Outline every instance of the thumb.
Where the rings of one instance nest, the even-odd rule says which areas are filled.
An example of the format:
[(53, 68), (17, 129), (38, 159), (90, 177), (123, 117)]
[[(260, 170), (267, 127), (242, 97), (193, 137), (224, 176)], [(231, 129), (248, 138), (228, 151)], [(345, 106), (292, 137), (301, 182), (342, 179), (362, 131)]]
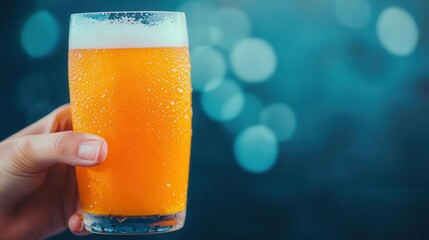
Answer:
[(107, 155), (107, 144), (105, 140), (99, 136), (70, 131), (56, 133), (35, 135), (30, 135), (3, 142), (4, 146), (0, 147), (4, 149), (8, 152), (12, 169), (17, 170), (22, 173), (37, 173), (43, 171), (47, 168), (58, 163), (63, 163), (75, 166), (94, 166), (104, 161)]

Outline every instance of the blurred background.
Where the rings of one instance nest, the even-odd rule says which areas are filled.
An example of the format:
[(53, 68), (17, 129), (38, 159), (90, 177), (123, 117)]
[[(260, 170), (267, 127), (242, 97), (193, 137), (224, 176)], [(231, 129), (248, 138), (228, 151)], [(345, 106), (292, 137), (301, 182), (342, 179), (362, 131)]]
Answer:
[[(69, 101), (67, 71), (68, 26), (70, 14), (75, 12), (129, 10), (159, 10), (184, 11), (187, 15), (190, 42), (194, 96), (193, 140), (187, 222), (183, 230), (163, 235), (126, 237), (135, 239), (429, 239), (428, 221), (429, 211), (429, 65), (429, 2), (421, 0), (217, 0), (210, 1), (70, 0), (0, 1), (0, 112), (0, 138), (3, 139), (48, 113), (56, 107)], [(116, 237), (92, 235), (83, 239), (120, 239)], [(71, 233), (66, 232), (54, 239), (76, 239)]]

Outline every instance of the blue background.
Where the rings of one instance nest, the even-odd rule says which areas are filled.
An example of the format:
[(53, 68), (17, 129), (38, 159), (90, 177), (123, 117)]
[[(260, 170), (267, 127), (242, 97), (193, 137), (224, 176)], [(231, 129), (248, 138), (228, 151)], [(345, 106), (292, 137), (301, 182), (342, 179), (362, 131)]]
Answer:
[[(129, 239), (429, 239), (428, 223), (429, 209), (429, 87), (428, 51), (429, 43), (429, 2), (417, 0), (352, 0), (277, 0), (151, 1), (127, 0), (61, 1), (49, 0), (27, 1), (0, 1), (0, 110), (0, 138), (3, 139), (69, 101), (67, 73), (68, 26), (70, 14), (77, 12), (125, 10), (179, 10), (187, 12), (193, 70), (194, 94), (193, 138), (187, 221), (183, 230), (163, 235), (126, 237)], [(218, 40), (224, 26), (218, 22), (229, 18), (222, 18), (225, 9), (232, 10), (231, 31), (225, 33), (230, 45)], [(273, 104), (283, 107), (271, 116), (266, 108)], [(91, 235), (86, 239), (124, 239), (120, 237)], [(71, 233), (66, 232), (54, 239), (75, 239)], [(248, 49), (258, 55), (257, 60), (244, 57)], [(211, 87), (196, 89), (195, 86), (205, 86), (206, 81), (219, 81)], [(249, 79), (246, 72), (263, 76), (255, 80)], [(245, 49), (250, 37), (254, 45)]]

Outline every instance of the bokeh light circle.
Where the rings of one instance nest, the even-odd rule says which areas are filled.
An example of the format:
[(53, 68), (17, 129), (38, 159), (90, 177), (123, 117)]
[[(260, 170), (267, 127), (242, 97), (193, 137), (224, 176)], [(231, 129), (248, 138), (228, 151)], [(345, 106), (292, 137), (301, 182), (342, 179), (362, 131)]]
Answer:
[(248, 128), (239, 134), (235, 140), (234, 147), (234, 153), (237, 161), (240, 166), (245, 170), (252, 173), (262, 173), (267, 171), (273, 167), (278, 156), (278, 147), (276, 138), (273, 132), (268, 128), (264, 126), (260, 125), (256, 125)]
[(208, 47), (196, 47), (191, 50), (190, 56), (191, 54), (192, 76), (192, 81), (193, 89), (197, 91), (202, 91), (206, 86), (209, 82), (217, 79), (221, 79), (225, 76), (226, 70), (226, 65), (225, 60), (223, 56), (219, 51), (214, 48)]
[(417, 45), (419, 34), (418, 29), (416, 23), (411, 15), (406, 11), (400, 8), (396, 7), (389, 7), (382, 12), (378, 18), (377, 23), (377, 34), (380, 41), (383, 47), (389, 52), (395, 55), (401, 56), (405, 56), (411, 54), (415, 49)]
[(277, 104), (272, 104), (263, 109), (260, 116), (260, 120), (261, 124), (271, 129), (274, 133), (279, 141), (284, 141), (290, 139), (293, 135), (296, 129), (297, 123), (296, 115), (292, 109), (288, 106), (284, 104), (280, 103), (275, 103)]
[(367, 0), (335, 0), (335, 14), (339, 22), (346, 27), (353, 29), (363, 28), (368, 25), (370, 18), (371, 7)]
[(26, 53), (32, 57), (41, 57), (46, 55), (51, 52), (58, 42), (59, 38), (59, 26), (57, 21), (49, 12), (45, 11), (38, 11), (27, 20), (22, 30), (21, 35), (21, 43)]
[(272, 46), (266, 41), (262, 39), (256, 38), (245, 38), (236, 44), (233, 49), (231, 55), (231, 62), (232, 68), (235, 74), (242, 80), (249, 83), (257, 83), (262, 82), (266, 80), (272, 76), (276, 69), (277, 65), (277, 58), (274, 50)]
[(233, 8), (224, 8), (217, 11), (212, 17), (209, 28), (209, 32), (212, 42), (217, 46), (224, 49), (228, 50), (232, 48), (238, 41), (246, 37), (250, 34), (251, 25), (249, 19), (245, 13), (239, 9)]
[(240, 87), (237, 83), (231, 80), (223, 80), (215, 87), (209, 90), (203, 92), (201, 99), (202, 108), (207, 115), (212, 119), (218, 121), (228, 121), (233, 119), (239, 115), (243, 107), (244, 103), (244, 96)]

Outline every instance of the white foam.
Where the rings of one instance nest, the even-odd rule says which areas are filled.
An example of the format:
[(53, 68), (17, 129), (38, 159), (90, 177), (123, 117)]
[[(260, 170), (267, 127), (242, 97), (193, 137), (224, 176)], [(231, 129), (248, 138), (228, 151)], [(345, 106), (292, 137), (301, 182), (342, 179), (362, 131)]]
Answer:
[[(181, 47), (188, 46), (188, 41), (185, 15), (182, 13), (169, 13), (165, 12), (161, 14), (163, 19), (150, 24), (142, 23), (129, 18), (124, 18), (117, 20), (101, 20), (89, 18), (87, 14), (74, 14), (71, 16), (69, 45), (69, 49), (95, 49), (118, 48), (138, 48), (161, 47)], [(102, 14), (109, 14), (107, 13), (99, 13)]]

